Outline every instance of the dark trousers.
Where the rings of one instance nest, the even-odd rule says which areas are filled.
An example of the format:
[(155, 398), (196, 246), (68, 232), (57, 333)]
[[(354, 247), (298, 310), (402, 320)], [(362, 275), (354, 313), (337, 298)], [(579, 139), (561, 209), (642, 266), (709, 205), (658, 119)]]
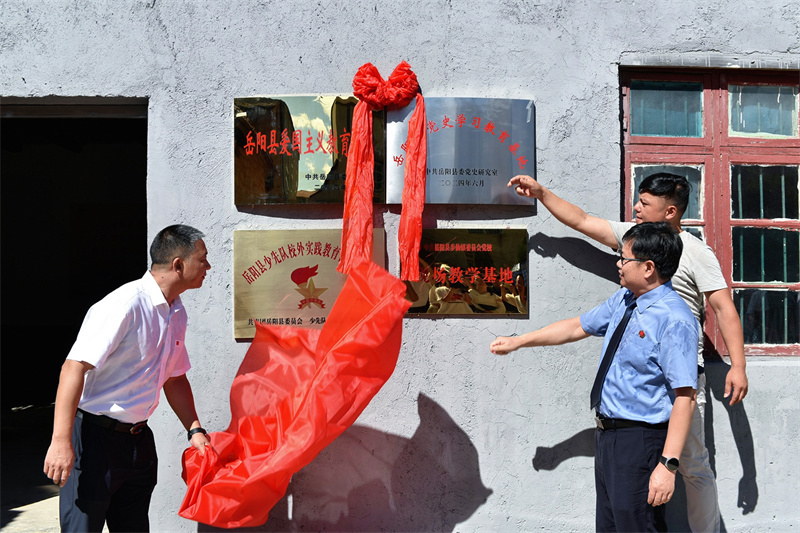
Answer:
[(660, 459), (668, 430), (639, 427), (631, 427), (614, 430), (595, 429), (596, 531), (601, 532), (643, 532), (666, 531), (666, 524), (664, 518), (664, 506), (653, 507), (647, 503), (650, 477)]
[(157, 481), (157, 456), (152, 432), (148, 426), (136, 435), (110, 430), (76, 417), (73, 429), (72, 440), (75, 456), (74, 467), (65, 485), (60, 491), (60, 509), (61, 531), (66, 532), (101, 532), (106, 521), (110, 532), (130, 531), (142, 532), (149, 531), (148, 513), (151, 495)]

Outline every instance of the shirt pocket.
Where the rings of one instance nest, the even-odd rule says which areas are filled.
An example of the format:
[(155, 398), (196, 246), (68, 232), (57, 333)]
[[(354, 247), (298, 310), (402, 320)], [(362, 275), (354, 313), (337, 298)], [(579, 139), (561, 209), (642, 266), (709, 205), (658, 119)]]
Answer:
[(187, 353), (183, 337), (170, 333), (167, 340), (169, 343), (168, 349), (165, 354), (166, 359), (165, 364), (165, 379), (183, 374), (188, 371), (190, 367)]
[(653, 374), (658, 366), (656, 362), (655, 354), (658, 346), (643, 330), (639, 330), (630, 335), (626, 336), (622, 341), (617, 354), (624, 353), (623, 360), (619, 362), (622, 367), (623, 376), (627, 378), (637, 378), (640, 380), (645, 376)]

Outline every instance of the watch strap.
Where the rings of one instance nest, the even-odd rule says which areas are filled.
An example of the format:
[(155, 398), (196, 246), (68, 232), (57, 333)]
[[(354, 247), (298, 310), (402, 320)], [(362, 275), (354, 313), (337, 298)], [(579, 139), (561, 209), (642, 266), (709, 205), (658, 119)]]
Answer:
[(207, 435), (207, 434), (206, 430), (201, 427), (190, 429), (187, 434), (188, 436), (188, 440), (191, 441), (193, 435), (198, 433), (202, 433), (203, 435)]
[(678, 470), (680, 464), (678, 458), (668, 458), (662, 455), (660, 459), (660, 463), (664, 465), (669, 471), (674, 472)]

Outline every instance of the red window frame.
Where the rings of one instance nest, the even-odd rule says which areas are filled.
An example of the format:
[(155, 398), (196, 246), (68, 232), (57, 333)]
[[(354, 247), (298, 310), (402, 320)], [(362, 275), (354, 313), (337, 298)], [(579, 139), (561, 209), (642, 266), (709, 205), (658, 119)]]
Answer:
[[(624, 210), (625, 220), (631, 220), (634, 194), (632, 186), (632, 166), (639, 164), (654, 164), (703, 166), (703, 199), (700, 209), (701, 219), (685, 219), (682, 225), (702, 227), (706, 243), (714, 250), (731, 291), (743, 288), (776, 288), (800, 292), (800, 284), (767, 284), (732, 282), (733, 259), (732, 228), (738, 226), (779, 228), (800, 231), (800, 220), (731, 219), (730, 167), (739, 164), (770, 165), (800, 165), (800, 138), (774, 138), (729, 136), (729, 113), (728, 86), (733, 85), (781, 85), (798, 86), (799, 71), (772, 71), (717, 69), (666, 69), (637, 67), (621, 69), (622, 124), (623, 134), (623, 175), (625, 195)], [(703, 138), (632, 136), (630, 132), (630, 83), (634, 81), (701, 82), (703, 86)], [(800, 355), (800, 344), (767, 345), (763, 344), (745, 344), (746, 355)], [(728, 354), (718, 327), (715, 315), (707, 306), (704, 331), (720, 354)], [(800, 110), (797, 119), (800, 124)]]

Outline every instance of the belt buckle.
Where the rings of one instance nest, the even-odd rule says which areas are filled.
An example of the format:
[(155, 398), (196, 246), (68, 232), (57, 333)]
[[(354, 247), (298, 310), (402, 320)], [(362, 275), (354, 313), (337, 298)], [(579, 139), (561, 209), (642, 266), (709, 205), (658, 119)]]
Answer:
[(595, 416), (596, 426), (600, 429), (604, 430), (606, 429), (603, 424), (603, 420), (598, 416)]
[(130, 433), (134, 435), (138, 434), (144, 430), (146, 426), (146, 422), (143, 422), (145, 421), (134, 424), (130, 429)]

